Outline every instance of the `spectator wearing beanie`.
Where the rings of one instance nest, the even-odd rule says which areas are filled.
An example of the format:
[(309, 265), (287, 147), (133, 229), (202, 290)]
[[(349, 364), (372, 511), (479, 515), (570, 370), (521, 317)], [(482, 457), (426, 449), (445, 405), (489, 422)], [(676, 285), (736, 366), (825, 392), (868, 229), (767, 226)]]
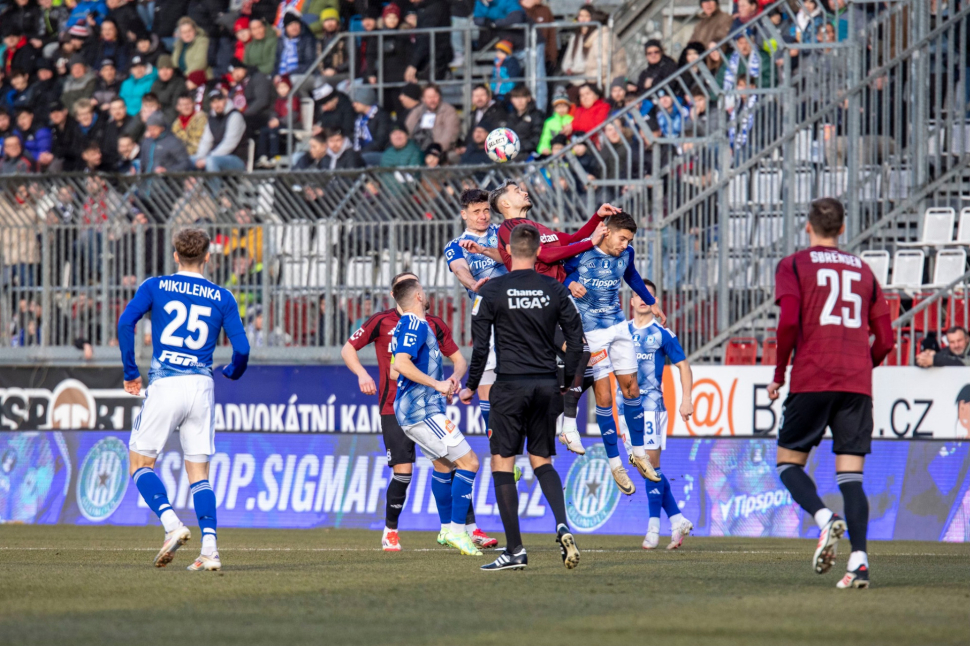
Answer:
[(186, 91), (185, 80), (175, 66), (171, 56), (165, 55), (158, 58), (157, 71), (157, 77), (149, 90), (158, 97), (167, 123), (174, 121), (176, 113), (176, 104), (178, 97)]
[(69, 76), (64, 80), (60, 100), (65, 106), (73, 106), (77, 100), (91, 98), (95, 89), (97, 78), (93, 71), (88, 68), (87, 62), (81, 54), (74, 54), (68, 61)]
[(258, 69), (262, 73), (272, 77), (275, 71), (276, 55), (278, 39), (275, 30), (268, 27), (265, 21), (251, 18), (250, 24), (251, 40), (245, 45), (245, 53), (242, 59), (245, 65)]
[(656, 86), (677, 71), (677, 65), (675, 61), (664, 53), (661, 42), (655, 38), (647, 41), (644, 47), (647, 66), (640, 74), (638, 80), (638, 86), (641, 92), (648, 90)]
[(542, 132), (538, 146), (539, 155), (546, 155), (551, 153), (552, 139), (560, 134), (566, 126), (572, 123), (573, 119), (571, 112), (573, 106), (569, 100), (566, 91), (562, 88), (557, 88), (552, 100), (553, 114), (544, 122)]
[[(323, 30), (319, 37), (321, 51), (330, 50), (322, 62), (324, 76), (332, 83), (346, 78), (349, 70), (350, 61), (346, 46), (346, 41), (340, 33), (339, 13), (334, 9), (325, 9), (321, 15), (321, 22), (323, 26)], [(333, 42), (337, 43), (331, 47)]]
[(278, 76), (289, 73), (294, 83), (299, 83), (303, 75), (309, 73), (311, 64), (315, 61), (317, 53), (317, 43), (298, 15), (287, 12), (283, 18), (283, 32), (278, 41), (274, 66), (274, 75)]
[(33, 160), (39, 160), (44, 153), (49, 153), (52, 145), (50, 129), (36, 122), (32, 108), (26, 106), (19, 109), (16, 114), (16, 128), (13, 132), (20, 140), (25, 153)]
[(287, 15), (294, 15), (298, 17), (303, 15), (307, 0), (280, 0), (276, 3), (278, 5), (274, 21), (274, 26), (277, 30), (282, 31), (285, 25), (285, 19)]
[[(381, 14), (384, 30), (396, 30), (400, 33), (383, 36), (383, 79), (385, 84), (394, 84), (403, 83), (410, 55), (411, 43), (410, 37), (405, 30), (401, 30), (401, 11), (398, 5), (392, 3), (385, 6)], [(392, 105), (394, 97), (393, 92), (385, 91), (385, 109)], [(375, 71), (368, 81), (375, 85), (378, 79)]]
[(441, 166), (444, 156), (445, 156), (440, 145), (433, 143), (428, 146), (423, 152), (423, 162), (426, 167), (435, 168)]
[(113, 60), (109, 59), (104, 59), (100, 64), (94, 92), (92, 97), (97, 104), (100, 110), (106, 111), (111, 101), (119, 96), (122, 81), (118, 79), (118, 72)]
[(353, 133), (357, 114), (348, 96), (343, 93), (326, 86), (323, 89), (322, 97), (319, 101), (313, 134), (321, 134), (324, 129), (338, 129), (342, 132)]
[(493, 61), (492, 82), (491, 86), (492, 92), (497, 101), (502, 101), (507, 93), (515, 86), (516, 82), (522, 75), (522, 67), (518, 60), (513, 55), (513, 46), (511, 41), (503, 40), (495, 45), (495, 57)]
[(305, 9), (302, 13), (303, 20), (308, 26), (312, 34), (317, 38), (321, 38), (324, 31), (323, 21), (325, 12), (330, 16), (329, 10), (335, 11), (338, 22), (339, 16), (340, 4), (339, 0), (307, 0), (304, 4)]
[(421, 104), (421, 87), (415, 83), (409, 83), (402, 87), (398, 95), (396, 113), (398, 123), (407, 130), (406, 124), (408, 116)]
[(141, 143), (140, 164), (141, 172), (145, 174), (186, 171), (191, 168), (190, 158), (182, 142), (168, 131), (164, 117), (161, 113), (156, 111), (147, 119), (145, 136)]
[(199, 109), (192, 94), (187, 92), (178, 98), (176, 104), (177, 116), (171, 126), (171, 133), (183, 143), (189, 156), (196, 154), (199, 143), (205, 131), (208, 119), (206, 113)]
[(137, 37), (135, 45), (135, 55), (141, 56), (145, 61), (154, 66), (157, 64), (159, 57), (167, 52), (163, 46), (161, 46), (158, 37), (153, 34), (149, 35), (144, 34)]
[(197, 109), (201, 110), (205, 101), (206, 82), (207, 82), (205, 73), (201, 71), (196, 71), (186, 76), (186, 91), (192, 94), (196, 103)]
[(28, 74), (33, 73), (37, 60), (40, 56), (40, 52), (29, 42), (22, 29), (12, 23), (0, 23), (0, 31), (3, 35), (3, 43), (5, 47), (3, 54), (3, 70), (8, 75), (15, 69), (25, 70)]
[(141, 109), (142, 98), (150, 91), (158, 75), (156, 70), (139, 56), (134, 56), (131, 61), (130, 76), (121, 84), (120, 97), (124, 99), (130, 115), (137, 115)]
[(389, 137), (390, 144), (381, 155), (380, 166), (384, 168), (410, 167), (422, 165), (423, 155), (420, 149), (411, 141), (405, 128), (399, 125), (394, 125), (391, 130)]
[(252, 32), (250, 26), (250, 18), (246, 16), (241, 16), (235, 22), (233, 26), (233, 32), (235, 40), (233, 53), (233, 57), (243, 61), (247, 45), (252, 41)]
[(353, 135), (353, 149), (359, 152), (367, 165), (375, 166), (380, 163), (383, 151), (387, 148), (392, 124), (390, 116), (377, 105), (377, 91), (369, 86), (355, 88), (353, 107), (357, 114)]
[(193, 19), (186, 16), (181, 18), (178, 22), (177, 37), (172, 53), (173, 60), (181, 72), (185, 75), (195, 71), (204, 71), (209, 75), (209, 66), (208, 56), (210, 41), (206, 33), (200, 29)]

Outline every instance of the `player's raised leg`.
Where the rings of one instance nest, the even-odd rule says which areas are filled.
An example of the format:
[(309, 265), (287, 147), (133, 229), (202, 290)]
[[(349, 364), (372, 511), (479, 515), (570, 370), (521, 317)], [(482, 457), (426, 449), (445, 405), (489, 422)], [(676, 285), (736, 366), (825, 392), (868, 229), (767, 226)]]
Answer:
[(611, 385), (608, 377), (598, 379), (594, 384), (594, 391), (596, 403), (595, 415), (607, 455), (614, 480), (622, 493), (629, 495), (635, 494), (636, 488), (621, 461), (618, 445), (618, 434), (617, 423), (613, 414)]
[[(632, 361), (632, 372), (621, 373), (617, 367), (618, 396), (622, 397), (622, 413), (630, 438), (632, 449), (630, 456), (630, 461), (637, 469), (642, 477), (653, 482), (659, 482), (660, 478), (647, 458), (644, 442), (644, 423), (645, 417), (639, 387), (637, 381), (637, 370), (635, 358)], [(621, 344), (615, 343), (617, 355), (629, 353), (632, 358), (636, 355), (631, 342), (627, 348), (627, 343)]]

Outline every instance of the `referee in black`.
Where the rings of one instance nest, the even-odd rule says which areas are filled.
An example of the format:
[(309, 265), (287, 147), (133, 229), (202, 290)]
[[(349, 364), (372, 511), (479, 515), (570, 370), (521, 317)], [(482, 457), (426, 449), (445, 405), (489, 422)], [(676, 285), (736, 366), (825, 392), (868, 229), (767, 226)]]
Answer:
[(557, 537), (565, 567), (572, 570), (579, 563), (580, 555), (567, 523), (562, 481), (550, 461), (555, 452), (556, 419), (563, 410), (563, 398), (558, 381), (555, 333), (560, 327), (566, 341), (565, 371), (568, 378), (576, 372), (582, 352), (583, 340), (581, 319), (564, 286), (554, 279), (537, 273), (534, 268), (540, 244), (540, 232), (533, 225), (520, 225), (512, 230), (508, 247), (512, 265), (510, 273), (489, 281), (480, 289), (473, 308), (472, 328), (474, 347), (468, 380), (459, 397), (464, 403), (470, 402), (485, 369), (493, 327), (497, 360), (496, 381), (491, 390), (490, 442), (492, 475), (507, 542), (506, 550), (495, 562), (481, 567), (487, 571), (525, 568), (528, 561), (519, 530), (518, 507), (519, 501), (514, 474), (515, 457), (521, 453), (526, 440), (530, 461), (543, 493), (555, 516)]

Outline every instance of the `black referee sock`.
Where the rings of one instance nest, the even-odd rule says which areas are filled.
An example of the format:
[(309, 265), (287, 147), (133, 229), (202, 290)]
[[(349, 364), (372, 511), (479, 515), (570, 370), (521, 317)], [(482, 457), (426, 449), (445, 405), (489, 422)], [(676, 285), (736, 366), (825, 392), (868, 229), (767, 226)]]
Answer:
[(566, 513), (562, 481), (558, 473), (551, 464), (545, 464), (534, 470), (534, 475), (538, 480), (544, 496), (552, 509), (557, 525), (568, 525)]
[(393, 474), (386, 491), (386, 528), (396, 530), (398, 527), (398, 523), (406, 498), (407, 490), (412, 478), (411, 474), (398, 474)]
[(779, 477), (794, 499), (804, 510), (813, 516), (826, 506), (818, 495), (816, 485), (810, 476), (806, 474), (802, 466), (794, 463), (778, 463), (776, 467)]
[(506, 550), (511, 553), (516, 552), (522, 545), (522, 541), (519, 526), (518, 509), (519, 501), (514, 474), (510, 472), (493, 472), (492, 476), (494, 484), (497, 502), (506, 537)]
[(867, 544), (867, 533), (869, 514), (869, 504), (863, 486), (863, 472), (836, 472), (836, 479), (844, 500), (844, 510), (852, 551), (866, 552)]

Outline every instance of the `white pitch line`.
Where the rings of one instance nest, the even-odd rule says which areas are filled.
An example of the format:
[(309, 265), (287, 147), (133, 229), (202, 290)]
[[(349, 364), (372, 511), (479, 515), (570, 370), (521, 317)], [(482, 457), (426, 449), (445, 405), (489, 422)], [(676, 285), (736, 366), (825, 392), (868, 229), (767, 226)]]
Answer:
[[(327, 552), (382, 552), (382, 548), (278, 548), (236, 547), (234, 548), (221, 548), (221, 552)], [(46, 551), (125, 552), (153, 552), (156, 548), (105, 548), (83, 547), (30, 547), (0, 546), (0, 551)], [(700, 556), (708, 554), (722, 554), (779, 555), (804, 555), (804, 550), (788, 550), (784, 551), (766, 550), (699, 550), (682, 552)], [(953, 557), (953, 554), (920, 552), (916, 553), (896, 553), (876, 556), (889, 557)], [(626, 549), (582, 549), (583, 553), (638, 553), (642, 551), (633, 547)], [(405, 548), (403, 552), (450, 552), (455, 551), (447, 548)], [(552, 548), (539, 548), (535, 551), (551, 551)]]

